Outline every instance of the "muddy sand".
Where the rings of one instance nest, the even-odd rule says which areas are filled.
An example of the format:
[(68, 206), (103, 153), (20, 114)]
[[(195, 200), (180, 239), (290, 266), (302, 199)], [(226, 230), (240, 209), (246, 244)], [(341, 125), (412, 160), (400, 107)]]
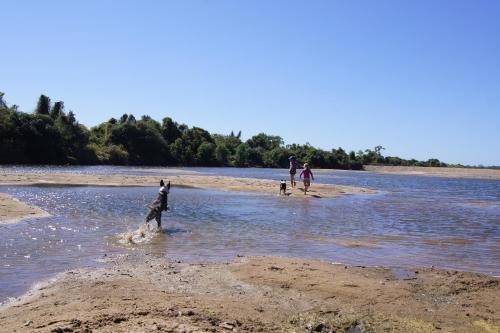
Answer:
[(0, 193), (0, 225), (5, 224), (15, 223), (21, 220), (29, 218), (34, 218), (45, 217), (50, 216), (50, 214), (39, 208), (27, 205), (13, 197), (9, 195), (4, 193)]
[(1, 332), (272, 332), (478, 332), (491, 333), (500, 331), (500, 279), (472, 273), (442, 271), (430, 268), (399, 271), (383, 268), (354, 267), (300, 259), (267, 257), (239, 257), (229, 263), (181, 263), (137, 253), (126, 257), (110, 259), (106, 268), (74, 270), (59, 275), (57, 279), (37, 286), (21, 298), (0, 307)]
[(500, 169), (484, 169), (462, 168), (432, 167), (415, 167), (393, 166), (381, 166), (367, 165), (363, 167), (367, 171), (391, 174), (413, 175), (432, 176), (438, 177), (461, 178), (490, 179), (500, 179)]

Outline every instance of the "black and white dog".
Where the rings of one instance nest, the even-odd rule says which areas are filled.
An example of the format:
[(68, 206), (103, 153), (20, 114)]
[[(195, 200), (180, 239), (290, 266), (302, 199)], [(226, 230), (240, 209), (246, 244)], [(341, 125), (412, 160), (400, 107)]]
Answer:
[(286, 195), (286, 182), (285, 180), (281, 180), (280, 183), (280, 195)]
[(158, 197), (152, 202), (146, 206), (150, 210), (146, 217), (145, 222), (147, 225), (152, 219), (156, 219), (158, 229), (162, 228), (161, 227), (161, 215), (162, 211), (168, 211), (168, 196), (170, 188), (170, 182), (165, 186), (164, 180), (160, 180), (160, 187)]

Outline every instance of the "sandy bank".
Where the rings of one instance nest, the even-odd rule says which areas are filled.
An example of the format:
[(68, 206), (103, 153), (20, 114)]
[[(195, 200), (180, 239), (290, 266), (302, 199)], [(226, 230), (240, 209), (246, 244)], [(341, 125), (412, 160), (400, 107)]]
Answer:
[(180, 174), (185, 175), (198, 174), (202, 174), (202, 172), (195, 171), (191, 170), (187, 170), (171, 168), (139, 168), (135, 169), (130, 169), (129, 171), (141, 172), (148, 173), (159, 173), (169, 175)]
[[(159, 182), (159, 176), (99, 175), (75, 174), (62, 173), (60, 174), (52, 173), (0, 173), (0, 185), (35, 185), (39, 186), (56, 185), (80, 185), (103, 186), (157, 186)], [(181, 186), (206, 189), (212, 189), (245, 192), (279, 194), (279, 181), (221, 176), (186, 175), (182, 176), (174, 175), (169, 175), (164, 177), (172, 182), (172, 186)], [(306, 197), (335, 197), (349, 194), (360, 193), (372, 193), (376, 191), (370, 189), (338, 185), (313, 183)], [(299, 188), (289, 192), (291, 196), (297, 196), (304, 197), (303, 190)]]
[(46, 217), (51, 215), (40, 208), (27, 205), (13, 197), (9, 195), (4, 193), (0, 193), (0, 225), (5, 224), (15, 223), (28, 218), (33, 218)]
[(393, 174), (413, 175), (432, 176), (440, 177), (459, 178), (493, 179), (500, 179), (500, 169), (480, 169), (458, 168), (430, 167), (415, 167), (393, 166), (378, 166), (368, 165), (364, 167), (366, 171)]
[(10, 332), (224, 332), (232, 331), (247, 332), (347, 332), (431, 332), (497, 332), (500, 328), (500, 279), (475, 274), (423, 269), (402, 274), (383, 268), (352, 267), (298, 259), (265, 257), (242, 257), (228, 264), (193, 264), (168, 262), (163, 259), (135, 256), (114, 260), (108, 269), (69, 271), (58, 280), (33, 291), (32, 296), (0, 309), (0, 320), (3, 330)]

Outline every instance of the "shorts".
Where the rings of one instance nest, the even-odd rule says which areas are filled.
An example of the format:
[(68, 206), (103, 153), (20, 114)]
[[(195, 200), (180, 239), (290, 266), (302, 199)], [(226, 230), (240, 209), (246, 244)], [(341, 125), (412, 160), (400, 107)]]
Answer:
[(303, 182), (305, 186), (310, 186), (311, 182), (310, 183), (310, 178), (305, 178), (304, 177)]
[(289, 170), (290, 175), (296, 175), (296, 170)]

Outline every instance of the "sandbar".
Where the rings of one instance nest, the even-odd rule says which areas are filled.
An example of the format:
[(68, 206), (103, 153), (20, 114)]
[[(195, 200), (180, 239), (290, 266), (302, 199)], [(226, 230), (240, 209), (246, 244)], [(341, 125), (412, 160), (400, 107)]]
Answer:
[(192, 170), (187, 170), (171, 168), (136, 168), (132, 169), (128, 169), (128, 171), (142, 172), (147, 173), (153, 173), (172, 174), (180, 174), (185, 175), (198, 174), (202, 174), (202, 172), (200, 172)]
[(383, 166), (367, 165), (363, 167), (367, 171), (380, 173), (410, 175), (433, 176), (437, 177), (460, 178), (483, 179), (500, 179), (500, 169), (460, 168), (438, 167), (417, 167), (395, 166)]
[[(154, 186), (158, 186), (160, 177), (156, 176), (108, 175), (73, 174), (67, 173), (14, 173), (4, 172), (0, 174), (0, 185), (18, 186), (22, 185), (41, 186)], [(174, 186), (244, 192), (279, 194), (279, 181), (261, 179), (243, 178), (224, 176), (198, 175), (166, 175), (164, 179), (170, 181)], [(301, 185), (294, 189), (288, 188), (288, 196), (312, 198), (310, 197), (337, 197), (351, 194), (370, 193), (375, 193), (375, 190), (365, 188), (330, 184), (313, 183), (306, 196), (304, 194)]]
[(0, 321), (5, 332), (230, 332), (476, 332), (490, 333), (500, 331), (500, 279), (479, 274), (423, 268), (408, 270), (407, 274), (387, 268), (342, 265), (304, 259), (273, 257), (239, 257), (229, 263), (189, 263), (175, 262), (137, 252), (126, 257), (110, 258), (106, 268), (75, 270), (63, 273), (55, 280), (38, 286), (16, 301), (10, 302), (0, 307)]
[(31, 218), (47, 217), (51, 215), (49, 213), (37, 207), (28, 205), (9, 195), (5, 193), (0, 193), (0, 225), (16, 223), (23, 220)]

